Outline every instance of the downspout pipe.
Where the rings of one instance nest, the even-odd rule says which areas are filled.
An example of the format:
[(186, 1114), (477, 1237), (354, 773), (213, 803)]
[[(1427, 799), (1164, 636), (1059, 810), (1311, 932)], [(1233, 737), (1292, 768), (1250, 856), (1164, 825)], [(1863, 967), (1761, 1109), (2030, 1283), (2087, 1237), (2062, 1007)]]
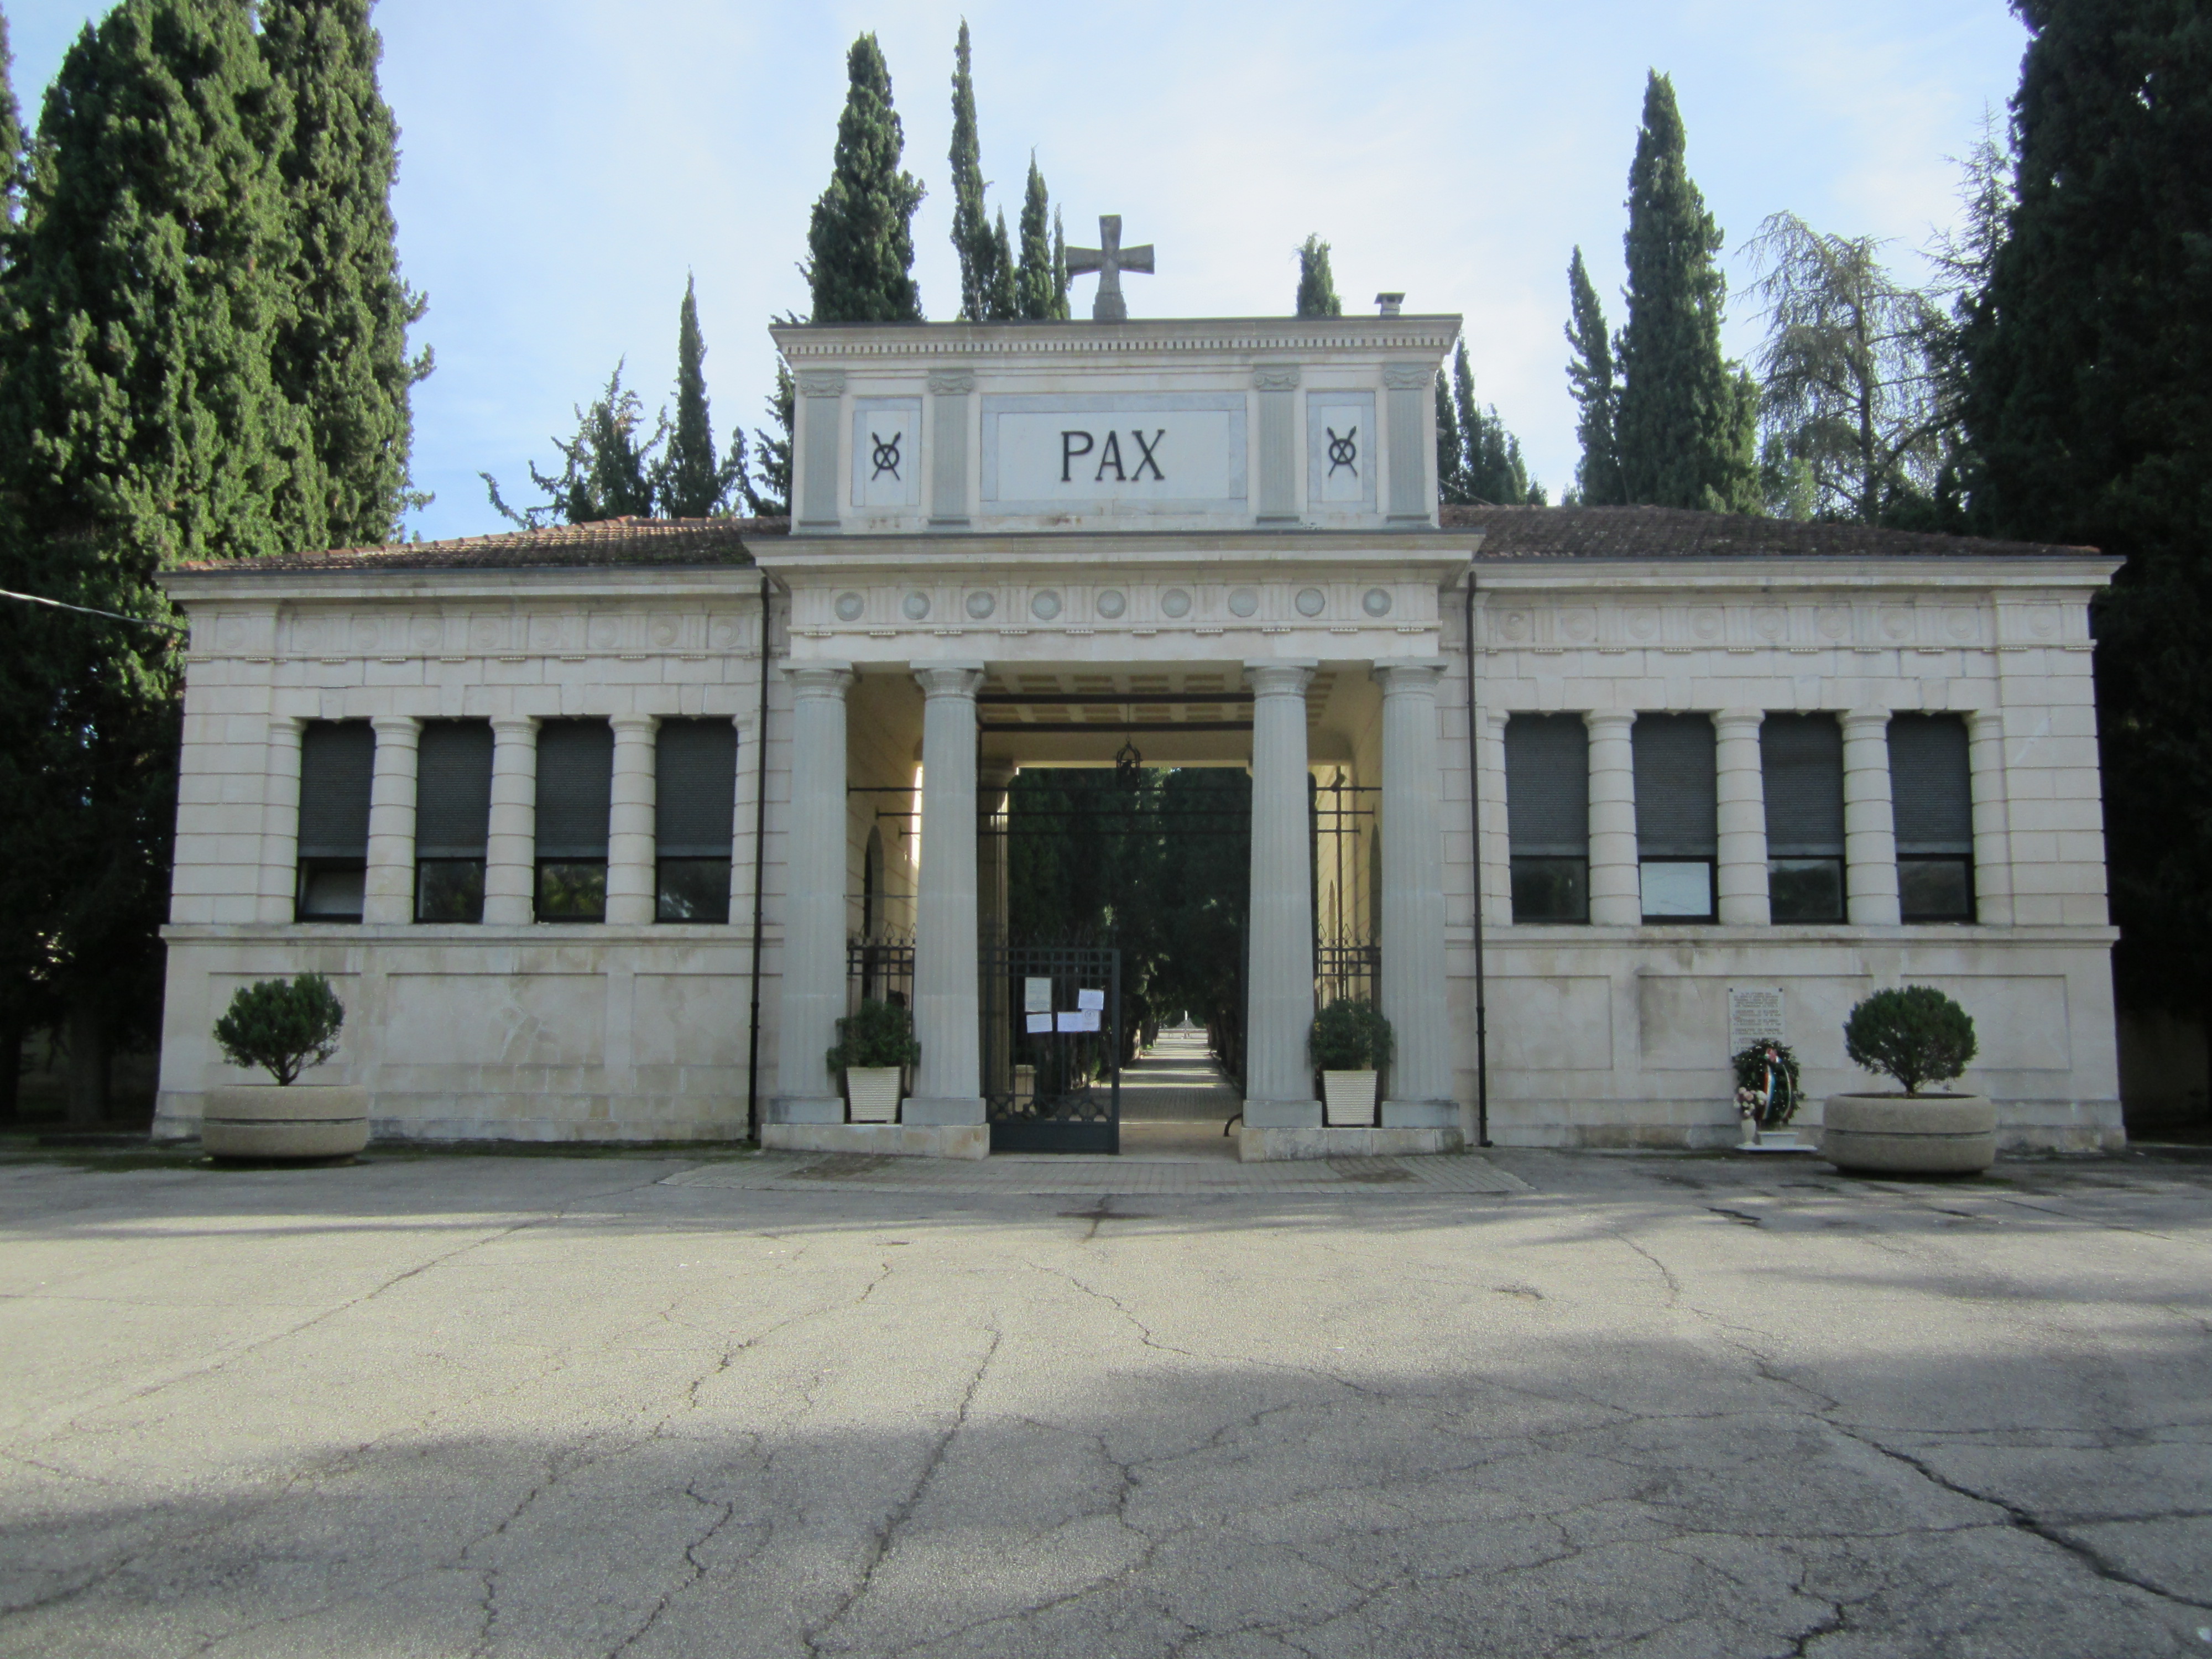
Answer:
[(1476, 577), (1471, 561), (1466, 581), (1463, 639), (1466, 655), (1470, 817), (1473, 851), (1471, 906), (1474, 977), (1477, 1146), (1486, 1148), (1492, 1145), (1488, 1132), (1488, 1085), (1486, 1042), (1486, 990), (1485, 951), (1483, 849), (1480, 795), (1481, 762), (1479, 702), (1476, 678), (1476, 647), (1474, 624)]
[(757, 769), (755, 851), (752, 887), (752, 918), (747, 1082), (748, 1140), (757, 1146), (760, 1138), (760, 1116), (757, 1095), (760, 1048), (762, 961), (764, 932), (764, 890), (767, 736), (771, 648), (771, 576), (763, 571), (760, 589), (761, 629), (759, 659), (760, 693), (756, 734)]

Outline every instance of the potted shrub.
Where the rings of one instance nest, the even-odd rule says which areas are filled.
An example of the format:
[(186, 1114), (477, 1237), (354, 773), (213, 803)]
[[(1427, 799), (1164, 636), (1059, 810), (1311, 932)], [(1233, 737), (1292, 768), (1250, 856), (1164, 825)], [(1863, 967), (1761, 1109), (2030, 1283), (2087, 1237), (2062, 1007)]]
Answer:
[(351, 1156), (363, 1150), (368, 1137), (367, 1090), (358, 1085), (300, 1083), (301, 1073), (329, 1060), (337, 1046), (345, 1012), (327, 978), (312, 972), (290, 980), (266, 980), (239, 988), (212, 1033), (224, 1057), (234, 1066), (267, 1070), (275, 1084), (218, 1086), (206, 1092), (201, 1139), (205, 1151), (216, 1158), (317, 1158)]
[(1339, 999), (1316, 1014), (1309, 1036), (1309, 1060), (1321, 1073), (1328, 1127), (1372, 1127), (1376, 1121), (1378, 1073), (1391, 1060), (1395, 1041), (1390, 1024), (1382, 1012), (1364, 999)]
[(1899, 1091), (1831, 1096), (1825, 1106), (1822, 1155), (1845, 1170), (1875, 1173), (1936, 1174), (1974, 1173), (1989, 1168), (1996, 1156), (1994, 1104), (1982, 1095), (1929, 1089), (1960, 1077), (1978, 1050), (1972, 1020), (1957, 1003), (1933, 987), (1911, 986), (1875, 992), (1852, 1009), (1844, 1028), (1846, 1054), (1856, 1065), (1893, 1079)]
[(837, 1042), (827, 1054), (828, 1066), (844, 1073), (850, 1121), (857, 1122), (890, 1122), (896, 1119), (901, 1097), (903, 1067), (919, 1061), (920, 1046), (913, 1034), (910, 1012), (885, 1001), (863, 1001), (855, 1012), (836, 1021)]

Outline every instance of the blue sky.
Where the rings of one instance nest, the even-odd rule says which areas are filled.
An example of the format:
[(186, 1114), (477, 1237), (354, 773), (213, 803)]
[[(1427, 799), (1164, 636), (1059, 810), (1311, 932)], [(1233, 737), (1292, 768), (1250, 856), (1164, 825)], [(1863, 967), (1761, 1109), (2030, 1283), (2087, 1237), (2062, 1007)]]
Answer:
[[(848, 45), (864, 28), (882, 38), (907, 136), (907, 164), (930, 191), (916, 219), (917, 272), (932, 318), (957, 311), (947, 161), (952, 43), (963, 11), (972, 28), (985, 171), (1012, 221), (1033, 147), (1073, 240), (1092, 241), (1098, 213), (1122, 213), (1127, 240), (1158, 245), (1159, 274), (1125, 283), (1135, 316), (1277, 313), (1291, 309), (1297, 243), (1311, 230), (1333, 242), (1339, 291), (1358, 309), (1379, 289), (1405, 289), (1409, 309), (1463, 313), (1480, 398), (1496, 404), (1555, 499), (1577, 457), (1561, 339), (1569, 252), (1579, 242), (1618, 325), (1625, 187), (1647, 67), (1672, 74), (1689, 132), (1689, 165), (1728, 236), (1731, 284), (1747, 286), (1735, 252), (1768, 213), (1790, 209), (1823, 229), (1895, 239), (1901, 264), (1955, 211), (1954, 166), (2014, 86), (2026, 33), (1994, 0), (1868, 0), (1850, 8), (1726, 0), (1574, 4), (1267, 3), (780, 5), (660, 0), (383, 0), (384, 88), (403, 127), (403, 173), (395, 200), (405, 273), (431, 300), (416, 338), (435, 347), (438, 372), (416, 391), (416, 479), (438, 495), (411, 527), (432, 537), (499, 529), (477, 473), (495, 472), (511, 500), (531, 496), (526, 471), (621, 358), (651, 407), (672, 396), (677, 311), (687, 270), (696, 276), (719, 440), (732, 419), (754, 426), (773, 374), (769, 316), (807, 303), (799, 271), (809, 207), (827, 179)], [(21, 1), (10, 8), (17, 93), (30, 116), (70, 41), (98, 6)], [(1728, 323), (1732, 352), (1755, 347), (1760, 319), (1739, 299)]]

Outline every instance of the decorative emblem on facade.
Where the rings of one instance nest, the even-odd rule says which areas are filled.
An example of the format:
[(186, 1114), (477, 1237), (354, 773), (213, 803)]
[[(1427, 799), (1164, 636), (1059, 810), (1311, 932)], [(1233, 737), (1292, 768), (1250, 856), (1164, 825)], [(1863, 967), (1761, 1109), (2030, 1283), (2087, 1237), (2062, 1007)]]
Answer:
[(1161, 611), (1165, 617), (1179, 619), (1188, 615), (1192, 606), (1191, 595), (1182, 589), (1170, 589), (1163, 595), (1161, 600)]
[(916, 591), (905, 595), (902, 608), (906, 618), (919, 623), (927, 618), (930, 612), (931, 602), (927, 593)]
[(1126, 595), (1119, 590), (1109, 589), (1099, 592), (1096, 603), (1096, 609), (1100, 617), (1108, 620), (1119, 619), (1124, 613), (1127, 607)]
[(1332, 477), (1340, 468), (1349, 469), (1355, 477), (1358, 476), (1357, 436), (1358, 429), (1356, 425), (1340, 437), (1333, 428), (1327, 428), (1329, 472)]
[(873, 448), (872, 481), (888, 472), (894, 480), (901, 479), (901, 444), (903, 434), (895, 431), (888, 441), (872, 431), (870, 436)]
[(1232, 592), (1228, 601), (1229, 610), (1238, 617), (1249, 617), (1255, 614), (1259, 603), (1259, 598), (1255, 590), (1243, 586)]
[(1048, 590), (1040, 592), (1033, 595), (1030, 604), (1031, 614), (1039, 620), (1048, 622), (1057, 618), (1062, 608), (1062, 602), (1058, 592)]
[(1362, 600), (1363, 608), (1368, 615), (1379, 618), (1389, 614), (1393, 607), (1393, 597), (1388, 590), (1376, 586), (1366, 591)]
[(1320, 616), (1326, 607), (1326, 598), (1321, 589), (1315, 587), (1309, 587), (1300, 591), (1293, 600), (1298, 614), (1310, 618)]
[(978, 591), (969, 593), (965, 604), (965, 609), (969, 617), (978, 621), (988, 619), (995, 611), (995, 596), (988, 592)]
[(834, 604), (835, 612), (838, 618), (849, 623), (859, 620), (865, 611), (865, 599), (860, 592), (848, 592), (838, 596)]

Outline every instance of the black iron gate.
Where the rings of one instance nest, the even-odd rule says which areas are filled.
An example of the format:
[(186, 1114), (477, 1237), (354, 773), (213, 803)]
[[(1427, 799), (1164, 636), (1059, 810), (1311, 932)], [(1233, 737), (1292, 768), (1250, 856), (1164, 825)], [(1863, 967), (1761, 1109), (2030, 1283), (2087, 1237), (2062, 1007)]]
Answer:
[(1110, 947), (994, 946), (982, 949), (981, 981), (983, 1087), (993, 1152), (1119, 1152), (1120, 951)]

